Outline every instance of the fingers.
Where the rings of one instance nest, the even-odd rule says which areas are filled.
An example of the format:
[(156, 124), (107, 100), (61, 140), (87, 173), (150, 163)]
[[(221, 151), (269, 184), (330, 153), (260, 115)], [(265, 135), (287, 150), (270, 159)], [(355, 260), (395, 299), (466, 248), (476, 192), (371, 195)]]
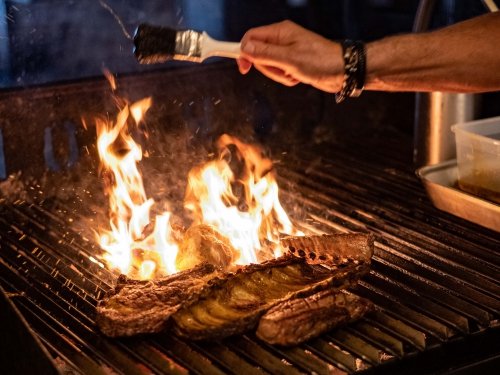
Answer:
[(277, 23), (251, 29), (245, 34), (241, 41), (241, 49), (243, 57), (250, 61), (257, 60), (264, 65), (274, 65), (275, 62), (284, 63), (290, 58), (288, 49), (295, 41), (293, 36), (300, 27), (289, 20)]
[(251, 62), (244, 58), (241, 58), (241, 57), (237, 59), (237, 63), (241, 74), (247, 74), (251, 68), (252, 64)]
[(241, 49), (242, 57), (253, 63), (257, 63), (263, 65), (275, 66), (284, 70), (289, 66), (290, 56), (288, 47), (268, 43), (255, 40), (249, 40), (242, 42)]
[(293, 86), (297, 85), (300, 81), (292, 76), (288, 74), (284, 71), (278, 68), (270, 66), (255, 64), (255, 68), (260, 72), (266, 76), (284, 85), (289, 86)]
[(263, 74), (272, 79), (287, 86), (294, 86), (300, 82), (291, 75), (286, 73), (294, 70), (291, 60), (291, 51), (290, 49), (294, 42), (293, 33), (301, 27), (289, 21), (285, 21), (279, 23), (255, 28), (248, 31), (243, 38), (241, 42), (241, 57), (237, 60), (239, 69), (242, 74), (247, 74), (252, 65)]
[[(288, 86), (293, 86), (299, 83), (300, 81), (287, 74), (281, 69), (269, 66), (257, 65), (256, 64), (256, 68), (262, 73), (268, 77), (278, 82)], [(240, 73), (247, 74), (251, 68), (252, 63), (245, 59), (239, 58), (237, 60)]]

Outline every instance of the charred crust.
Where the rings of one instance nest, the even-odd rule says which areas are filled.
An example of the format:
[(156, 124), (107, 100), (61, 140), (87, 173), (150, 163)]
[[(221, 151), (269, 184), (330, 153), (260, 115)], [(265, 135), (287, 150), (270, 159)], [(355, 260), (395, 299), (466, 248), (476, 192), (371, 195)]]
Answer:
[(332, 267), (346, 260), (356, 260), (363, 262), (370, 263), (373, 254), (374, 242), (374, 238), (372, 234), (358, 233), (337, 233), (339, 234), (302, 236), (292, 236), (284, 237), (281, 241), (282, 246), (288, 250), (288, 253), (300, 257), (307, 257), (307, 261), (311, 264), (323, 264)]
[[(220, 338), (255, 328), (261, 316), (271, 308), (293, 298), (306, 297), (323, 290), (339, 290), (353, 286), (362, 276), (369, 272), (370, 257), (373, 251), (373, 237), (362, 234), (344, 234), (328, 236), (291, 237), (282, 240), (282, 246), (291, 250), (281, 257), (258, 264), (243, 266), (234, 272), (224, 272), (213, 265), (205, 263), (188, 270), (160, 279), (149, 281), (132, 280), (123, 275), (118, 277), (116, 287), (112, 289), (104, 300), (98, 302), (96, 322), (100, 329), (109, 336), (128, 336), (145, 333), (160, 332), (171, 325), (177, 334), (194, 339)], [(217, 304), (225, 308), (225, 303), (229, 303), (236, 316), (229, 314), (217, 315), (212, 319), (210, 309), (202, 310), (210, 305)], [(293, 285), (300, 285), (302, 289), (292, 288), (281, 291), (283, 279)], [(197, 310), (209, 315), (207, 320), (202, 314), (195, 322)], [(243, 291), (242, 295), (233, 296), (236, 287)], [(361, 254), (357, 254), (355, 250), (359, 245)]]

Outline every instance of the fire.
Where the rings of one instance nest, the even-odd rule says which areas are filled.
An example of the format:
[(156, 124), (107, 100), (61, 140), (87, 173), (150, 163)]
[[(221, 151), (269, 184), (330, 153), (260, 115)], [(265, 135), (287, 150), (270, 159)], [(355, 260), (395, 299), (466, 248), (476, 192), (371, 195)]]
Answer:
[[(237, 265), (255, 263), (267, 258), (282, 255), (278, 237), (283, 234), (298, 234), (280, 203), (278, 196), (278, 187), (272, 161), (264, 155), (259, 147), (247, 144), (232, 136), (224, 135), (217, 142), (218, 153), (214, 159), (194, 168), (189, 173), (184, 205), (193, 215), (193, 225), (200, 224), (209, 225), (233, 246)], [(98, 232), (98, 242), (105, 252), (103, 256), (108, 266), (134, 278), (147, 279), (177, 272), (175, 260), (180, 246), (174, 239), (170, 221), (172, 213), (165, 212), (151, 220), (150, 212), (155, 202), (147, 197), (138, 165), (143, 156), (141, 146), (133, 140), (132, 134), (139, 126), (145, 114), (152, 104), (150, 97), (131, 104), (117, 98), (120, 109), (115, 121), (96, 119), (97, 147), (101, 163), (101, 172), (105, 181), (105, 191), (109, 198), (110, 228)], [(116, 86), (111, 74), (107, 74), (114, 91)]]
[[(188, 185), (185, 201), (185, 207), (193, 212), (195, 223), (202, 223), (214, 226), (218, 231), (229, 239), (235, 249), (240, 252), (240, 257), (236, 263), (241, 264), (256, 263), (259, 259), (259, 253), (263, 248), (264, 244), (272, 248), (275, 257), (281, 255), (279, 240), (280, 233), (289, 234), (295, 233), (293, 226), (278, 198), (278, 188), (271, 160), (263, 156), (261, 151), (258, 147), (246, 144), (234, 137), (224, 135), (218, 139), (219, 158), (191, 170), (188, 177)], [(235, 164), (235, 168), (231, 168), (231, 164)]]
[(101, 119), (96, 119), (97, 145), (103, 175), (107, 178), (105, 189), (109, 198), (110, 212), (110, 230), (101, 231), (99, 238), (100, 246), (106, 251), (104, 258), (113, 268), (117, 268), (123, 273), (144, 279), (148, 279), (160, 274), (168, 274), (176, 272), (175, 265), (175, 257), (178, 250), (177, 244), (173, 241), (169, 223), (170, 213), (166, 212), (156, 217), (153, 231), (149, 235), (145, 235), (150, 224), (150, 210), (154, 203), (153, 199), (148, 199), (145, 192), (142, 179), (137, 164), (142, 158), (142, 149), (133, 139), (130, 132), (130, 127), (138, 127), (144, 115), (151, 105), (151, 98), (147, 98), (130, 105), (124, 104), (114, 123)]

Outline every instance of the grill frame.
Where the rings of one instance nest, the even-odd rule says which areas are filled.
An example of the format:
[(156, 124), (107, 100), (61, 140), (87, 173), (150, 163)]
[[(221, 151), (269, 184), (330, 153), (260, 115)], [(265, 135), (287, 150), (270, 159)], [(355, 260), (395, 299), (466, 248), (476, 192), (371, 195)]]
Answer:
[[(382, 309), (360, 321), (294, 348), (280, 348), (261, 343), (252, 333), (213, 343), (193, 343), (169, 335), (117, 340), (101, 337), (93, 324), (95, 304), (111, 286), (116, 276), (88, 259), (99, 251), (80, 234), (72, 231), (67, 218), (79, 216), (78, 204), (42, 199), (29, 203), (20, 199), (14, 202), (4, 201), (0, 207), (0, 285), (18, 297), (10, 298), (63, 370), (97, 374), (112, 371), (119, 373), (215, 373), (342, 373), (347, 372), (384, 373), (439, 373), (466, 371), (471, 364), (484, 373), (498, 364), (500, 353), (492, 344), (500, 337), (498, 322), (500, 307), (499, 283), (495, 276), (500, 268), (500, 239), (496, 233), (435, 209), (428, 200), (411, 166), (411, 138), (397, 130), (385, 128), (374, 135), (345, 133), (327, 144), (294, 148), (279, 139), (269, 139), (274, 155), (286, 154), (277, 166), (284, 204), (300, 226), (313, 232), (360, 231), (373, 233), (377, 239), (372, 271), (353, 292), (369, 298)], [(55, 96), (58, 103), (76, 100), (78, 92), (100, 92), (85, 109), (89, 113), (100, 111), (108, 91), (102, 82), (91, 81), (54, 88), (36, 88), (40, 101)], [(147, 89), (143, 83), (162, 79), (152, 90), (156, 92), (173, 76), (171, 72), (141, 77), (130, 77), (125, 92), (141, 96)], [(212, 78), (198, 86), (202, 87), (228, 71), (225, 66), (208, 68), (202, 74), (212, 74)], [(246, 84), (239, 76), (231, 75), (222, 80), (237, 93), (237, 85)], [(30, 97), (29, 91), (0, 95), (3, 105), (16, 95)], [(176, 78), (179, 85), (185, 80), (196, 81), (191, 69)], [(82, 146), (92, 139), (80, 130), (76, 139)], [(40, 167), (29, 164), (28, 173)], [(8, 128), (5, 138), (15, 130)], [(328, 113), (322, 120), (328, 122)]]

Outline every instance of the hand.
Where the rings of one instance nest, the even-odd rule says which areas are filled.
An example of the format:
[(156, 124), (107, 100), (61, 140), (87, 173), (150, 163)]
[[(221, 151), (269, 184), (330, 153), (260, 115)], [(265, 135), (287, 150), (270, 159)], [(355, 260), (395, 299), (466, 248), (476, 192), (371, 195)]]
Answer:
[(252, 65), (263, 74), (270, 78), (287, 86), (294, 86), (300, 82), (308, 84), (327, 92), (337, 92), (341, 89), (343, 78), (343, 63), (341, 46), (337, 43), (331, 41), (301, 27), (289, 20), (278, 23), (252, 29), (247, 32), (242, 39), (241, 56), (238, 60), (239, 71), (243, 74), (247, 74)]

